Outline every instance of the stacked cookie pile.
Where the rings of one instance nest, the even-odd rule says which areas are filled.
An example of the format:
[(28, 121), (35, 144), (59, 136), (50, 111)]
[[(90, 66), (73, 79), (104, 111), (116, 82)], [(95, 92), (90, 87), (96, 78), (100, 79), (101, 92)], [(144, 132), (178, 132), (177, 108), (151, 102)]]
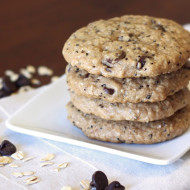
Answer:
[(76, 126), (80, 128), (88, 137), (104, 141), (117, 142), (148, 144), (166, 141), (182, 134), (188, 129), (190, 122), (190, 110), (187, 105), (190, 99), (190, 94), (186, 87), (190, 79), (190, 72), (188, 60), (190, 56), (190, 33), (178, 24), (170, 20), (150, 17), (146, 16), (137, 16), (129, 15), (106, 20), (101, 20), (91, 23), (72, 34), (65, 44), (63, 50), (63, 54), (66, 60), (69, 64), (66, 70), (68, 84), (70, 89), (71, 101), (67, 106), (69, 120)]

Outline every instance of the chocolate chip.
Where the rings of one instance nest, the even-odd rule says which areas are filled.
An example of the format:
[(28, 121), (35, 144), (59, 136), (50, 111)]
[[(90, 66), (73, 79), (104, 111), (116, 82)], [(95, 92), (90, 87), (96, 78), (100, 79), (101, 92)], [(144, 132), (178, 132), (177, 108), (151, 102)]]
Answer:
[(12, 93), (7, 92), (3, 89), (1, 89), (0, 92), (0, 98), (2, 98), (10, 95)]
[(146, 98), (146, 99), (150, 99), (151, 97), (151, 95), (147, 95)]
[(105, 189), (108, 185), (108, 180), (106, 175), (101, 171), (97, 171), (93, 174), (92, 179), (92, 180), (90, 184), (90, 189), (93, 190), (105, 190)]
[(30, 87), (31, 83), (30, 79), (26, 78), (24, 75), (20, 74), (19, 78), (17, 79), (16, 83), (18, 87), (27, 86), (29, 85)]
[(122, 51), (119, 57), (115, 59), (116, 62), (120, 60), (125, 58), (126, 57), (126, 53), (123, 51)]
[(18, 88), (17, 87), (16, 83), (11, 81), (9, 77), (7, 76), (3, 78), (3, 83), (2, 81), (3, 86), (3, 90), (7, 92), (8, 93), (16, 92)]
[(104, 69), (108, 72), (113, 72), (108, 68)]
[(136, 67), (138, 70), (142, 69), (144, 66), (146, 62), (145, 59), (148, 57), (146, 56), (141, 56), (138, 61)]
[(164, 26), (159, 24), (155, 26), (155, 28), (162, 31), (162, 32), (166, 32), (165, 28), (163, 27)]
[(163, 25), (157, 23), (156, 21), (152, 19), (151, 21), (153, 25), (154, 30), (155, 29), (163, 31), (161, 32), (166, 32), (165, 27), (164, 29)]
[(113, 59), (108, 58), (104, 60), (102, 60), (102, 64), (108, 66), (106, 67), (111, 68), (113, 63)]
[(16, 152), (16, 148), (10, 141), (6, 140), (5, 140), (1, 143), (0, 148), (0, 153), (2, 156), (7, 155), (11, 155)]
[(123, 50), (115, 60), (110, 58), (106, 58), (105, 60), (102, 60), (102, 64), (108, 66), (106, 67), (111, 68), (113, 65), (114, 64), (121, 60), (122, 58), (123, 60), (126, 56), (126, 54)]
[(105, 189), (106, 190), (124, 190), (125, 188), (125, 187), (121, 185), (118, 181), (114, 181), (108, 185)]
[(88, 73), (87, 72), (84, 76), (84, 78), (88, 78), (90, 74)]
[(105, 87), (104, 88), (105, 93), (110, 94), (108, 95), (113, 95), (115, 91), (114, 89)]

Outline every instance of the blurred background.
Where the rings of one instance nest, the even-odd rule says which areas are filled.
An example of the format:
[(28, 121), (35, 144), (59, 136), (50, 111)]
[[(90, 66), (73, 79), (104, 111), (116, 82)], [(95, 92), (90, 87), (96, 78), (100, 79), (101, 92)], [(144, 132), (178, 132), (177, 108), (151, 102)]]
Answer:
[(134, 14), (149, 15), (159, 17), (163, 17), (175, 20), (181, 24), (185, 24), (190, 22), (190, 0), (35, 0), (31, 1), (23, 0), (0, 0), (0, 75), (4, 74), (5, 70), (10, 69), (16, 72), (18, 72), (20, 68), (26, 67), (28, 65), (32, 65), (36, 67), (43, 65), (47, 66), (53, 70), (55, 75), (60, 75), (64, 73), (66, 63), (63, 58), (61, 51), (66, 39), (77, 29), (88, 24), (88, 23), (98, 19), (106, 19), (127, 14)]

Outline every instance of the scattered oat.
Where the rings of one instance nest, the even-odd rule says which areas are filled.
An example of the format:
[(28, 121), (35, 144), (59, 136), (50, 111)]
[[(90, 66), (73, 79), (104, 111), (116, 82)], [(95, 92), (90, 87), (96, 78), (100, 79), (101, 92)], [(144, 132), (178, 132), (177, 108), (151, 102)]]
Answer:
[(29, 176), (35, 174), (35, 172), (31, 171), (27, 172), (22, 172), (24, 176)]
[(63, 163), (62, 163), (57, 166), (60, 168), (66, 168), (67, 167), (69, 163), (67, 162)]
[(26, 78), (31, 79), (32, 77), (31, 73), (27, 71), (29, 70), (26, 69), (22, 69), (21, 68), (20, 73), (26, 77)]
[(31, 83), (35, 85), (40, 85), (42, 83), (37, 79), (33, 79), (32, 78)]
[(21, 161), (25, 162), (29, 161), (35, 158), (33, 157), (29, 157), (24, 159)]
[(12, 162), (12, 159), (9, 157), (5, 156), (1, 156), (0, 159), (0, 164), (5, 164), (3, 165), (8, 164)]
[(24, 157), (24, 153), (21, 151), (17, 151), (17, 152), (11, 155), (11, 157), (15, 159), (16, 160), (22, 160)]
[(25, 92), (26, 92), (34, 88), (30, 87), (32, 86), (23, 86), (21, 87), (20, 88), (18, 92), (20, 93)]
[(19, 167), (19, 165), (17, 164), (11, 163), (13, 164), (9, 164), (10, 167), (15, 168)]
[(58, 172), (60, 171), (60, 168), (57, 168), (53, 169), (53, 171)]
[(54, 82), (58, 80), (60, 78), (58, 76), (54, 76), (52, 77), (51, 78), (51, 82)]
[(71, 190), (73, 189), (69, 186), (64, 186), (60, 189), (63, 190)]
[(30, 73), (34, 74), (36, 71), (35, 67), (31, 65), (28, 65), (26, 68), (26, 70)]
[(81, 182), (80, 180), (80, 185), (81, 185), (83, 189), (90, 189), (90, 182), (87, 180), (82, 180)]
[(13, 83), (14, 82), (19, 78), (19, 75), (17, 74), (14, 74), (10, 75), (10, 79)]
[(54, 164), (54, 162), (45, 162), (41, 164), (40, 163), (40, 167), (44, 167), (45, 166)]
[(53, 71), (47, 67), (45, 66), (42, 66), (38, 67), (38, 74), (42, 76), (46, 76), (44, 75), (48, 76), (51, 76), (53, 73)]
[(13, 176), (17, 178), (19, 177), (23, 177), (23, 173), (21, 172), (16, 172), (12, 173)]
[(49, 161), (53, 159), (54, 159), (55, 155), (53, 154), (50, 154), (46, 155), (43, 159), (42, 157), (41, 161)]
[(11, 77), (9, 76), (16, 74), (11, 70), (6, 70), (5, 73), (5, 75)]
[(24, 183), (26, 183), (28, 185), (34, 184), (39, 182), (39, 178), (37, 176), (33, 176), (31, 177), (30, 177), (25, 180), (24, 179)]

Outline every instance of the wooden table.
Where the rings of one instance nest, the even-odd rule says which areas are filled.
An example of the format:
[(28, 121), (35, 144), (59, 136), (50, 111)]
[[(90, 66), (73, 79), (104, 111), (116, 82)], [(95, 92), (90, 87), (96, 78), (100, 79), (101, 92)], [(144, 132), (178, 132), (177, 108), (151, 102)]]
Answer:
[(13, 0), (5, 0), (0, 2), (0, 73), (2, 76), (6, 69), (11, 69), (17, 72), (19, 69), (28, 65), (33, 65), (36, 67), (41, 65), (45, 65), (53, 69), (56, 75), (60, 75), (64, 73), (66, 63), (63, 58), (62, 53), (62, 48), (66, 40), (74, 31), (90, 22), (101, 18), (105, 19), (126, 14), (143, 14), (172, 19), (182, 24), (190, 22), (190, 16), (189, 12), (190, 4), (190, 0), (120, 0), (41, 0), (35, 0), (31, 1), (21, 0), (17, 1)]

